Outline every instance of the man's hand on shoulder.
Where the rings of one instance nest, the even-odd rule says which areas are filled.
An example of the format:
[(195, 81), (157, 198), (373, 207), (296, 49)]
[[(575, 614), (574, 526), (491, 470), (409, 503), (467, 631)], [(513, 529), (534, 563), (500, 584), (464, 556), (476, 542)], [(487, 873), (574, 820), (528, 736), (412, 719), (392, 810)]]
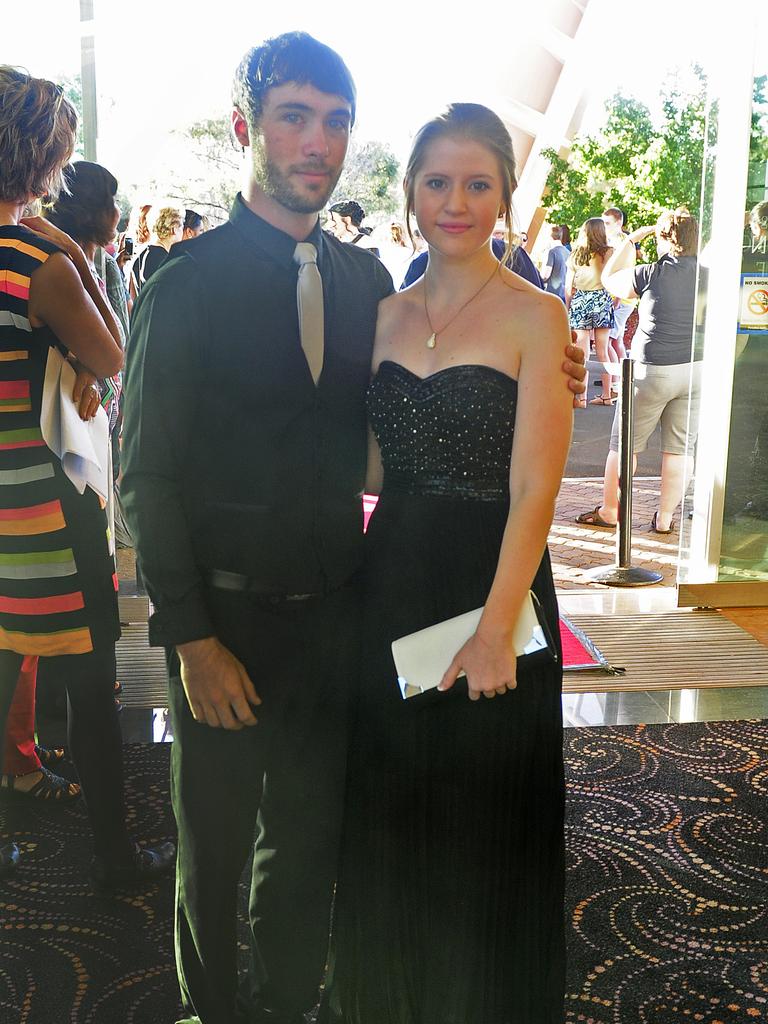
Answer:
[(181, 677), (189, 706), (195, 720), (213, 727), (237, 730), (257, 724), (252, 708), (262, 703), (244, 667), (235, 656), (214, 637), (179, 645), (177, 649), (181, 664)]
[(565, 353), (566, 357), (562, 367), (564, 372), (568, 375), (568, 386), (575, 396), (583, 394), (586, 390), (585, 376), (586, 378), (585, 357), (583, 350), (576, 345), (576, 333), (571, 331), (571, 343), (566, 346)]

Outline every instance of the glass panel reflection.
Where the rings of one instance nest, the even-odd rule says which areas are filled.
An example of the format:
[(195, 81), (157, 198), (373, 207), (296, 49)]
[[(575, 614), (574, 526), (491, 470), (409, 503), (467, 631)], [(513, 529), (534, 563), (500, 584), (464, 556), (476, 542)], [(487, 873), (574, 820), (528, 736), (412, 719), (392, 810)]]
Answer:
[(745, 202), (745, 222), (741, 268), (741, 294), (724, 499), (724, 513), (718, 579), (723, 580), (768, 580), (768, 122), (765, 93), (766, 76), (760, 76), (755, 82), (748, 184)]

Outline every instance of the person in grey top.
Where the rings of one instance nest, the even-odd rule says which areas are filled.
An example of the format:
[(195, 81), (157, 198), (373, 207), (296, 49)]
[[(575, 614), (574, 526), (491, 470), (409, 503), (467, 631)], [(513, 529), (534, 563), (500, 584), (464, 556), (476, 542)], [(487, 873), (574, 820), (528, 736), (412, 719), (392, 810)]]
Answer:
[(551, 229), (553, 243), (547, 255), (546, 261), (540, 271), (545, 290), (557, 295), (565, 302), (566, 263), (570, 252), (562, 243), (562, 226), (555, 225)]
[[(634, 398), (634, 454), (643, 451), (657, 424), (661, 423), (662, 468), (659, 507), (652, 517), (651, 531), (669, 535), (675, 526), (671, 518), (686, 489), (694, 465), (689, 451), (696, 439), (699, 406), (701, 355), (693, 346), (697, 268), (698, 224), (686, 208), (663, 212), (655, 227), (637, 232), (610, 256), (602, 273), (602, 284), (613, 294), (625, 300), (639, 298), (639, 326), (633, 342), (633, 354), (636, 364)], [(577, 517), (577, 523), (611, 529), (616, 526), (618, 511), (618, 448), (619, 416), (616, 412), (605, 470), (603, 503)], [(659, 258), (655, 263), (635, 266), (635, 236), (655, 233)]]

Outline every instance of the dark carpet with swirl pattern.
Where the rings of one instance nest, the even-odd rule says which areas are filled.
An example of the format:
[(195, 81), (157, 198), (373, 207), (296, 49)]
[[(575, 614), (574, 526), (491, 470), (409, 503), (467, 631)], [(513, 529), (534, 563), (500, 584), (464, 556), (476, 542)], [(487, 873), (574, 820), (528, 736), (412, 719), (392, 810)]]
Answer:
[[(565, 750), (568, 791), (566, 924), (570, 962), (564, 1020), (584, 1024), (744, 1024), (768, 1020), (768, 720), (679, 725), (623, 726), (565, 730)], [(18, 874), (0, 888), (0, 1021), (4, 1024), (172, 1024), (179, 1010), (172, 951), (173, 881), (169, 878), (139, 894), (108, 898), (93, 895), (87, 881), (88, 827), (81, 809), (15, 804), (12, 823), (26, 857)], [(150, 841), (174, 834), (168, 794), (168, 744), (126, 746), (127, 783), (132, 832)], [(244, 912), (240, 940), (246, 941)]]

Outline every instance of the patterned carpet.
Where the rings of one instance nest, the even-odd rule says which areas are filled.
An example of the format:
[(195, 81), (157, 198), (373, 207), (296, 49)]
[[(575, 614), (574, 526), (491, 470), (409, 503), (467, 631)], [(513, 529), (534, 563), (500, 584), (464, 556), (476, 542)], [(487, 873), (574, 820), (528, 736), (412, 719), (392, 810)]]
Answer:
[[(172, 1024), (180, 1016), (173, 958), (172, 922), (173, 882), (172, 876), (134, 896), (105, 897), (93, 895), (86, 873), (90, 856), (89, 827), (82, 809), (16, 803), (4, 814), (25, 856), (16, 875), (0, 889), (0, 1024)], [(168, 793), (169, 745), (126, 745), (126, 783), (130, 832), (145, 841), (171, 838), (175, 832)]]
[[(570, 959), (565, 1020), (585, 1024), (744, 1024), (768, 1020), (768, 721), (572, 729), (566, 730), (568, 893), (566, 913)], [(172, 1024), (178, 1011), (172, 956), (171, 879), (139, 896), (110, 899), (93, 896), (87, 884), (88, 828), (78, 809), (33, 808), (14, 813), (16, 830), (28, 855), (21, 871), (0, 893), (0, 1024)], [(168, 745), (125, 747), (133, 832), (158, 840), (172, 834), (167, 782)]]
[(740, 1024), (768, 1019), (768, 721), (569, 729), (566, 733), (566, 769), (569, 799), (567, 828), (569, 977), (565, 1020), (596, 1024), (668, 1024), (697, 1021), (706, 1024)]

